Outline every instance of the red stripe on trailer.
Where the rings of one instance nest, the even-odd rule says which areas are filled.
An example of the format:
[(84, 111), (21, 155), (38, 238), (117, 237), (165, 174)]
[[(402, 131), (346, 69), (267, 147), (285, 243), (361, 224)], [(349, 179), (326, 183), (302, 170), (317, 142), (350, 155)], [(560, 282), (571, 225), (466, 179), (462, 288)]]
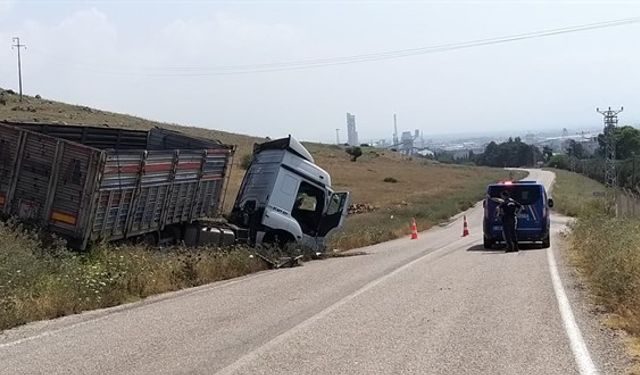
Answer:
[(105, 168), (105, 174), (109, 174), (128, 173), (137, 173), (141, 170), (140, 169), (139, 165), (130, 165), (126, 166), (114, 167), (109, 168)]
[(145, 172), (160, 172), (171, 171), (172, 167), (172, 163), (158, 163), (154, 164), (149, 164), (145, 165)]
[(223, 178), (221, 177), (223, 176), (215, 174), (217, 175), (205, 175), (200, 179), (203, 181), (220, 180)]
[(177, 167), (178, 170), (187, 170), (200, 169), (201, 165), (201, 163), (199, 162), (185, 162), (183, 163), (179, 163)]

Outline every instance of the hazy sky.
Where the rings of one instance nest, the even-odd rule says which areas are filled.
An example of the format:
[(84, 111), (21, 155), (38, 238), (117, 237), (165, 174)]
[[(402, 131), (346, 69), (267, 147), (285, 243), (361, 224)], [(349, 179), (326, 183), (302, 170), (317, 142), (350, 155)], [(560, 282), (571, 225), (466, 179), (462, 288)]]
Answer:
[(512, 129), (522, 131), (559, 127), (577, 128), (599, 126), (602, 122), (594, 107), (625, 105), (620, 122), (640, 124), (640, 23), (529, 40), (385, 60), (319, 68), (256, 73), (219, 74), (241, 70), (261, 70), (260, 64), (340, 57), (461, 42), (640, 16), (640, 1), (171, 1), (0, 1), (0, 87), (17, 88), (16, 57), (10, 38), (18, 35), (29, 48), (23, 53), (25, 93), (159, 120), (272, 137), (290, 134), (306, 140), (335, 141), (335, 128), (342, 128), (342, 139), (346, 138), (345, 112), (354, 112), (362, 141), (392, 136), (392, 114), (397, 112), (400, 130), (420, 128), (428, 135)]

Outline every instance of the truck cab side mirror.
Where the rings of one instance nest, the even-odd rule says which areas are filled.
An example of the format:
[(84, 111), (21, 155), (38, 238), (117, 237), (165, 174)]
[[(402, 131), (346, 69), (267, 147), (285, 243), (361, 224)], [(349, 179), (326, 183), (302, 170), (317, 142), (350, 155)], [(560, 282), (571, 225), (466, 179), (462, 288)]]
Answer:
[(551, 208), (553, 208), (554, 204), (554, 202), (552, 198), (549, 198), (548, 201), (548, 206)]

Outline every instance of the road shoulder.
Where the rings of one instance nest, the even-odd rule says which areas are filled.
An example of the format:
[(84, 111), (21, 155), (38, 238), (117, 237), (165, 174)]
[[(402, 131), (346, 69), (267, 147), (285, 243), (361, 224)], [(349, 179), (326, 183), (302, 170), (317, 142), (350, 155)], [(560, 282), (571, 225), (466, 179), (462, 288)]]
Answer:
[[(590, 293), (585, 279), (571, 263), (568, 251), (569, 239), (567, 229), (556, 234), (553, 248), (558, 270), (577, 323), (593, 359), (601, 374), (624, 374), (628, 372), (633, 363), (626, 351), (625, 342), (628, 336), (624, 331), (610, 328), (604, 323), (608, 316), (601, 307), (596, 304), (593, 297)], [(560, 215), (556, 215), (558, 220), (566, 223), (570, 219)]]

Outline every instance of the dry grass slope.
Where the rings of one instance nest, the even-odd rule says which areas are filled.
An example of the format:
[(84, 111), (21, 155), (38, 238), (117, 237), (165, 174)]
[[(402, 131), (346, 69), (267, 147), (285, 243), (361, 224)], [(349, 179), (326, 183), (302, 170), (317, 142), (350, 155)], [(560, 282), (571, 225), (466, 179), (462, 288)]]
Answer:
[[(557, 181), (553, 191), (558, 211), (578, 218), (571, 235), (571, 260), (585, 276), (598, 303), (607, 309), (610, 315), (606, 322), (615, 328), (624, 329), (636, 339), (629, 341), (629, 352), (640, 361), (640, 292), (640, 228), (640, 218), (618, 218), (608, 215), (604, 199), (593, 197), (593, 191), (604, 191), (604, 186), (597, 182), (581, 175), (565, 171), (556, 171)], [(638, 365), (634, 373), (640, 373), (640, 365)]]
[(263, 262), (249, 257), (250, 253), (245, 249), (230, 249), (223, 251), (219, 249), (203, 248), (188, 251), (179, 248), (156, 251), (141, 246), (129, 245), (118, 247), (111, 245), (98, 246), (90, 252), (81, 254), (68, 252), (62, 242), (44, 240), (39, 234), (23, 231), (22, 227), (0, 222), (0, 331), (30, 321), (53, 318), (92, 309), (107, 307), (133, 301), (152, 295), (239, 276), (265, 269)]

